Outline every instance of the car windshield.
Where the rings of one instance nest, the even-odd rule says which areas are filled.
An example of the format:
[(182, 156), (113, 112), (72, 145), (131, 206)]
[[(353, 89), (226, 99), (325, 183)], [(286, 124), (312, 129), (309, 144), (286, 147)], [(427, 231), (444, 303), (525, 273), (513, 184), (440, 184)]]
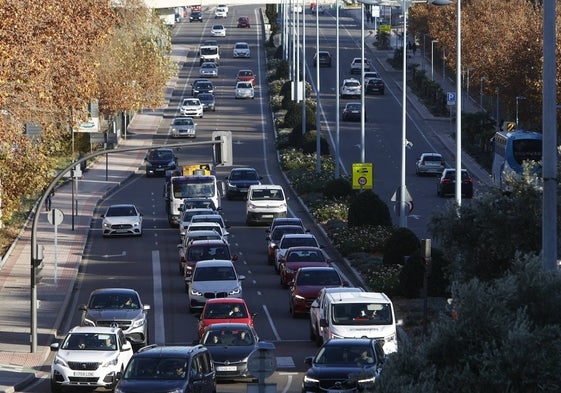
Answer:
[(202, 82), (204, 83), (198, 83), (196, 86), (196, 88), (201, 89), (212, 89), (212, 85), (210, 83), (206, 83)]
[(99, 294), (95, 294), (91, 296), (88, 307), (90, 309), (140, 309), (140, 301), (137, 295), (133, 293), (122, 293), (118, 294), (112, 293), (101, 293)]
[(345, 107), (349, 110), (360, 110), (361, 108), (361, 104), (349, 104)]
[(295, 284), (298, 285), (327, 286), (340, 285), (341, 283), (340, 278), (336, 271), (328, 270), (330, 271), (305, 271), (299, 270), (297, 278)]
[(238, 83), (237, 86), (238, 88), (251, 89), (252, 87), (251, 83), (247, 82), (243, 82), (245, 83)]
[(210, 303), (206, 305), (204, 313), (202, 318), (207, 319), (218, 319), (241, 318), (247, 318), (248, 316), (247, 312), (245, 307), (237, 303)]
[(71, 333), (66, 338), (62, 344), (60, 349), (67, 350), (77, 350), (100, 351), (115, 351), (117, 348), (117, 340), (115, 334), (99, 333)]
[(288, 227), (286, 228), (282, 226), (279, 226), (273, 230), (271, 237), (272, 240), (277, 241), (281, 239), (284, 234), (303, 234), (304, 232), (303, 228), (294, 226), (292, 227)]
[(173, 123), (175, 125), (192, 125), (194, 124), (192, 119), (190, 118), (184, 118), (180, 119), (175, 119)]
[(253, 76), (253, 75), (252, 71), (240, 71), (239, 74), (239, 76)]
[(215, 69), (216, 67), (217, 66), (213, 63), (203, 63), (201, 67), (202, 68), (210, 68)]
[(133, 206), (113, 206), (115, 207), (110, 207), (107, 211), (105, 215), (107, 217), (114, 217), (133, 216), (137, 216), (137, 212)]
[(331, 317), (333, 324), (338, 325), (388, 325), (393, 323), (392, 319), (391, 305), (387, 303), (336, 303), (332, 305), (332, 313)]
[(214, 329), (206, 332), (203, 338), (203, 344), (206, 346), (215, 346), (219, 345), (224, 346), (249, 346), (254, 344), (254, 340), (251, 332), (247, 329)]
[(248, 44), (236, 44), (236, 49), (246, 49), (248, 48)]
[(286, 262), (324, 262), (326, 261), (325, 257), (323, 253), (317, 250), (303, 250), (299, 251), (293, 251), (288, 253), (286, 257)]
[(186, 99), (188, 100), (184, 100), (183, 103), (184, 106), (196, 106), (200, 105), (200, 101), (197, 99)]
[(210, 215), (212, 216), (206, 215), (196, 215), (192, 216), (191, 221), (192, 223), (201, 222), (215, 222), (223, 226), (223, 221), (221, 216), (217, 214), (215, 215)]
[(374, 359), (372, 349), (368, 346), (324, 346), (320, 350), (313, 361), (317, 364), (342, 365), (352, 365), (354, 366), (364, 364), (374, 364)]
[(171, 151), (167, 150), (154, 150), (149, 152), (148, 159), (151, 160), (171, 160), (173, 159), (173, 155)]
[(278, 189), (256, 189), (252, 191), (251, 199), (254, 200), (280, 200), (280, 201), (284, 200), (284, 196), (282, 190)]
[(258, 177), (255, 171), (232, 171), (230, 175), (230, 180), (258, 180)]
[(218, 267), (215, 266), (211, 267), (196, 267), (193, 277), (193, 281), (229, 281), (236, 280), (236, 276), (235, 272), (233, 268), (228, 266), (220, 266)]
[(349, 82), (345, 82), (345, 86), (348, 87), (359, 87), (360, 85), (360, 83), (356, 81), (347, 81)]
[(189, 359), (177, 357), (143, 357), (138, 357), (132, 358), (123, 376), (124, 380), (133, 379), (168, 380), (181, 380), (186, 379), (187, 375), (186, 371)]
[(283, 240), (282, 241), (280, 245), (280, 248), (285, 249), (287, 249), (291, 247), (302, 246), (306, 246), (317, 247), (318, 245), (314, 237), (293, 237), (295, 238), (290, 237)]

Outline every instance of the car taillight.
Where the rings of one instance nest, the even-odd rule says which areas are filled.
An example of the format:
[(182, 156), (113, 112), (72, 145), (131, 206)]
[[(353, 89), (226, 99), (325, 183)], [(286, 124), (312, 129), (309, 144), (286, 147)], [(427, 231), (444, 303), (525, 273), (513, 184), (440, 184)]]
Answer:
[(450, 179), (444, 178), (443, 180), (442, 178), (442, 183), (447, 183), (453, 181)]

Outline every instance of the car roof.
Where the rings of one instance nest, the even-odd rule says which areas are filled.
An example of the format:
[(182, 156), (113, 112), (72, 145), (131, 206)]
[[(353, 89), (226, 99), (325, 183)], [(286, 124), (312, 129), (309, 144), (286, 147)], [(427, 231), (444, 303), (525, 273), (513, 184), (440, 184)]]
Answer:
[(324, 346), (341, 346), (343, 347), (348, 345), (352, 346), (353, 345), (363, 344), (362, 345), (371, 343), (371, 342), (377, 340), (374, 338), (345, 338), (344, 340), (340, 339), (330, 339), (326, 341), (323, 345)]
[(254, 168), (248, 167), (241, 167), (237, 168), (233, 168), (232, 167), (231, 172), (240, 171), (247, 171), (256, 172), (258, 171)]
[(249, 189), (282, 189), (282, 186), (278, 185), (268, 184), (262, 184), (260, 185), (250, 185)]
[(345, 80), (344, 78), (343, 83), (350, 82), (356, 82), (360, 83), (361, 82), (357, 79), (355, 78), (348, 78), (346, 79)]
[(425, 153), (427, 152), (423, 153), (422, 152), (421, 156), (434, 156), (441, 157), (443, 156), (439, 153)]
[(108, 206), (108, 210), (110, 208), (122, 208), (135, 207), (136, 209), (136, 205), (132, 204), (116, 204)]
[(195, 266), (195, 270), (196, 269), (204, 267), (227, 267), (232, 266), (230, 267), (234, 268), (233, 262), (230, 260), (214, 259), (212, 260), (202, 260), (197, 262)]
[(303, 274), (307, 272), (320, 271), (333, 271), (335, 272), (340, 276), (336, 269), (332, 267), (324, 267), (326, 266), (320, 267), (315, 266), (313, 267), (302, 267), (298, 269), (297, 274)]
[(138, 293), (135, 289), (125, 288), (114, 287), (112, 288), (99, 288), (92, 291), (90, 295), (99, 294), (106, 294), (104, 293), (111, 294), (134, 294), (138, 295)]
[(236, 298), (229, 297), (225, 298), (217, 298), (207, 299), (206, 304), (220, 303), (221, 304), (243, 304), (247, 305), (247, 304), (243, 298)]
[(272, 231), (278, 231), (276, 230), (282, 231), (280, 230), (298, 229), (303, 229), (302, 225), (296, 224), (289, 224), (287, 225), (281, 224), (279, 225), (275, 225)]
[(216, 239), (201, 239), (199, 240), (195, 240), (189, 244), (189, 247), (198, 246), (217, 246), (221, 245), (228, 246), (228, 245), (224, 240)]
[(194, 346), (158, 346), (157, 344), (153, 344), (142, 348), (132, 356), (137, 357), (152, 357), (157, 356), (164, 357), (168, 356), (179, 357), (188, 357), (195, 353), (207, 350), (204, 346), (200, 345)]
[(68, 331), (68, 333), (97, 333), (114, 334), (118, 333), (121, 329), (117, 327), (111, 327), (89, 326), (75, 326)]
[(313, 234), (309, 233), (305, 233), (301, 234), (287, 234), (283, 235), (283, 238), (315, 238), (315, 236)]
[(235, 45), (241, 44), (246, 45), (250, 45), (246, 42), (236, 42)]
[(223, 329), (232, 330), (236, 330), (243, 329), (252, 330), (252, 328), (249, 324), (245, 323), (233, 322), (221, 322), (219, 323), (214, 323), (205, 327), (205, 331), (212, 330), (225, 330)]

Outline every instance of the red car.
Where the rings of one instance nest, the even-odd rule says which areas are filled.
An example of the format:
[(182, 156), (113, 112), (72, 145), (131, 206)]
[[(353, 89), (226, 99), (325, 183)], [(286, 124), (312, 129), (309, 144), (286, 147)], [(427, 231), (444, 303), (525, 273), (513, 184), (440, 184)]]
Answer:
[(253, 71), (249, 70), (245, 69), (247, 70), (239, 70), (237, 76), (237, 81), (248, 81), (255, 85), (255, 81), (256, 77)]
[(292, 317), (296, 318), (299, 314), (308, 314), (312, 303), (317, 297), (322, 288), (337, 287), (345, 287), (349, 285), (339, 274), (333, 267), (302, 267), (297, 271), (293, 281), (289, 283), (290, 287), (289, 296), (289, 310)]
[(267, 247), (268, 263), (272, 264), (275, 262), (276, 246), (281, 239), (284, 234), (294, 233), (295, 234), (301, 234), (306, 233), (302, 226), (296, 225), (277, 225), (272, 231), (267, 233), (266, 239), (268, 243)]
[(281, 259), (280, 282), (283, 287), (286, 287), (294, 278), (295, 273), (301, 268), (306, 267), (329, 267), (331, 261), (321, 249), (316, 247), (290, 247)]
[(254, 326), (253, 318), (257, 315), (250, 312), (248, 307), (244, 300), (240, 298), (216, 298), (207, 300), (200, 316), (198, 324), (198, 335), (200, 340), (207, 326), (218, 323), (242, 323)]
[(243, 16), (238, 18), (237, 27), (240, 28), (250, 28), (250, 21), (249, 17), (248, 17)]

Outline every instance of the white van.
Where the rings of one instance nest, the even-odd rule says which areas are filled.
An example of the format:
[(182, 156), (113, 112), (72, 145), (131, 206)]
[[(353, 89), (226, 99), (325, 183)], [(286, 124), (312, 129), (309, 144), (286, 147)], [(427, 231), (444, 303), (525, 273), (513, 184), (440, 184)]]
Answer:
[(251, 185), (248, 190), (246, 201), (246, 224), (250, 225), (258, 223), (271, 223), (275, 217), (287, 217), (287, 199), (281, 185)]
[[(311, 305), (311, 337), (318, 344), (332, 338), (358, 338), (362, 337), (375, 338), (380, 342), (386, 354), (396, 352), (398, 347), (397, 338), (397, 328), (393, 305), (390, 299), (384, 293), (352, 291), (337, 291), (333, 292), (323, 291)], [(319, 316), (319, 327), (317, 321), (314, 322), (313, 315)]]

